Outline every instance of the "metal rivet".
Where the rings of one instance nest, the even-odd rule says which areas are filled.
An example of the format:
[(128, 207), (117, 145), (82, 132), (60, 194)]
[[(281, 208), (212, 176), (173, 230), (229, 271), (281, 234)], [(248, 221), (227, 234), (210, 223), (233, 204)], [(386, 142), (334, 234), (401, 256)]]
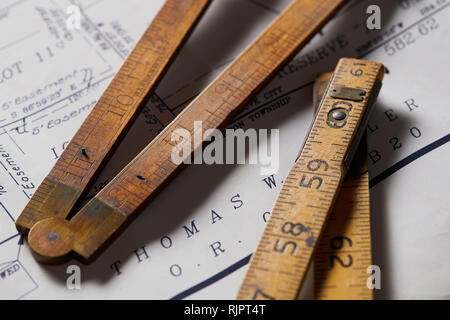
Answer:
[(332, 115), (333, 119), (338, 120), (336, 121), (341, 121), (345, 119), (346, 117), (346, 113), (342, 110), (336, 110), (332, 112)]
[(47, 237), (48, 241), (52, 242), (56, 242), (59, 238), (59, 234), (55, 232), (50, 233)]

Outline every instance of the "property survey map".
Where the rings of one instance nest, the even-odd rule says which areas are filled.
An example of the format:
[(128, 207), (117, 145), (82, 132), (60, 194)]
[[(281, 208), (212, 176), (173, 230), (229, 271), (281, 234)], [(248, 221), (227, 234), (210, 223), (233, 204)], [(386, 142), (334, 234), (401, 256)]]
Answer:
[[(449, 194), (450, 116), (448, 110), (450, 59), (450, 0), (352, 1), (251, 101), (229, 128), (280, 128), (280, 170), (268, 176), (261, 176), (258, 165), (192, 165), (179, 174), (110, 247), (91, 265), (85, 266), (74, 260), (61, 266), (44, 266), (35, 261), (26, 242), (17, 232), (14, 222), (94, 105), (111, 79), (162, 5), (163, 0), (1, 0), (0, 5), (0, 196), (0, 299), (141, 299), (234, 299), (282, 184), (301, 147), (312, 120), (312, 83), (319, 72), (331, 71), (342, 56), (380, 61), (389, 69), (368, 128), (373, 250), (373, 263), (381, 268), (381, 289), (375, 291), (375, 298), (408, 299), (450, 299), (450, 203)], [(203, 18), (118, 150), (89, 193), (88, 199), (97, 192), (205, 88), (289, 4), (290, 0), (215, 0)], [(382, 14), (382, 30), (367, 31), (367, 6), (379, 4)], [(82, 278), (80, 290), (69, 290), (66, 285), (68, 265), (80, 265)], [(74, 5), (81, 7), (81, 29), (66, 28), (67, 8)]]

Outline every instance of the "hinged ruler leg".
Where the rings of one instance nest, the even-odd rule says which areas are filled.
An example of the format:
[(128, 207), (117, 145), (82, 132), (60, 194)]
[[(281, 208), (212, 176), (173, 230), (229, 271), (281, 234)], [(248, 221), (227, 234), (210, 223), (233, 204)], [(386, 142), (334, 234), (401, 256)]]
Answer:
[(16, 222), (16, 226), (20, 232), (26, 234), (36, 222), (48, 218), (66, 219), (79, 201), (81, 196), (99, 172), (119, 143), (138, 114), (139, 110), (148, 100), (184, 42), (209, 4), (211, 0), (168, 0), (156, 16), (95, 106), (68, 145), (48, 175), (40, 185)]
[[(367, 287), (367, 269), (372, 263), (370, 216), (370, 204), (369, 181), (366, 138), (364, 136), (351, 168), (344, 181), (335, 205), (331, 213), (314, 258), (314, 290), (316, 299), (339, 300), (362, 299), (368, 300), (373, 299), (373, 291)], [(333, 73), (320, 74), (314, 85), (314, 106), (317, 111)]]

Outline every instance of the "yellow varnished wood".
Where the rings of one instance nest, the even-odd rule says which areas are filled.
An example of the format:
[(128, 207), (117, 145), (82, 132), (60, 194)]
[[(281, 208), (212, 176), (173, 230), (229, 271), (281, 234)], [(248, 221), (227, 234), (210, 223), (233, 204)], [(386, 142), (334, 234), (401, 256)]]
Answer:
[[(346, 160), (349, 152), (358, 141), (359, 128), (367, 115), (366, 111), (377, 96), (384, 69), (380, 63), (353, 59), (340, 59), (320, 106), (304, 146), (295, 164), (286, 179), (256, 251), (252, 257), (249, 269), (238, 294), (238, 299), (293, 299), (297, 297), (315, 252), (318, 247), (328, 219), (337, 198), (347, 171)], [(335, 93), (348, 91), (349, 87), (366, 92), (360, 102), (350, 99), (345, 95)], [(346, 117), (341, 120), (336, 120), (331, 116), (339, 109), (345, 111)]]
[[(367, 287), (367, 269), (372, 263), (370, 217), (370, 201), (368, 163), (365, 137), (364, 136), (356, 158), (353, 162), (351, 169), (344, 181), (335, 205), (331, 213), (314, 257), (314, 284), (315, 298), (323, 300), (369, 300), (373, 299), (373, 291)], [(314, 105), (317, 110), (319, 106), (333, 73), (326, 73), (319, 76), (316, 80), (314, 87)]]

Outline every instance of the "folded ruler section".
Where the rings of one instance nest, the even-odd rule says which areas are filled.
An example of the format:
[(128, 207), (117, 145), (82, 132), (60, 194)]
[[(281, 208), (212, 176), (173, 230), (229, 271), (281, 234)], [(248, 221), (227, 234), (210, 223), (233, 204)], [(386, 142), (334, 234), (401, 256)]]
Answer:
[(378, 94), (385, 68), (379, 63), (354, 59), (341, 59), (338, 64), (321, 102), (311, 129), (299, 156), (287, 177), (255, 253), (252, 257), (250, 266), (238, 295), (238, 299), (293, 299), (297, 297), (315, 252), (318, 246), (326, 224), (352, 160), (366, 127), (369, 112)]
[[(194, 131), (194, 121), (203, 121), (203, 134), (206, 130), (222, 127), (238, 112), (242, 109), (253, 95), (276, 74), (282, 65), (294, 57), (325, 24), (347, 1), (343, 0), (296, 0), (283, 12), (255, 42), (251, 45), (205, 90), (126, 167), (70, 221), (57, 218), (37, 222), (29, 233), (29, 244), (43, 262), (55, 262), (72, 251), (86, 261), (92, 260), (96, 255), (130, 220), (149, 198), (163, 187), (181, 166), (172, 163), (171, 154), (176, 144), (171, 138), (174, 130), (185, 129), (193, 136), (200, 133)], [(64, 169), (56, 169), (63, 176), (68, 172)], [(200, 145), (189, 146), (191, 152)], [(132, 102), (124, 98), (123, 102)]]
[(27, 233), (35, 223), (46, 218), (52, 218), (66, 219), (88, 186), (112, 153), (137, 115), (139, 110), (149, 98), (182, 45), (209, 4), (211, 0), (168, 0), (159, 12), (95, 106), (62, 154), (51, 171), (41, 184), (16, 222), (17, 227), (21, 233)]

